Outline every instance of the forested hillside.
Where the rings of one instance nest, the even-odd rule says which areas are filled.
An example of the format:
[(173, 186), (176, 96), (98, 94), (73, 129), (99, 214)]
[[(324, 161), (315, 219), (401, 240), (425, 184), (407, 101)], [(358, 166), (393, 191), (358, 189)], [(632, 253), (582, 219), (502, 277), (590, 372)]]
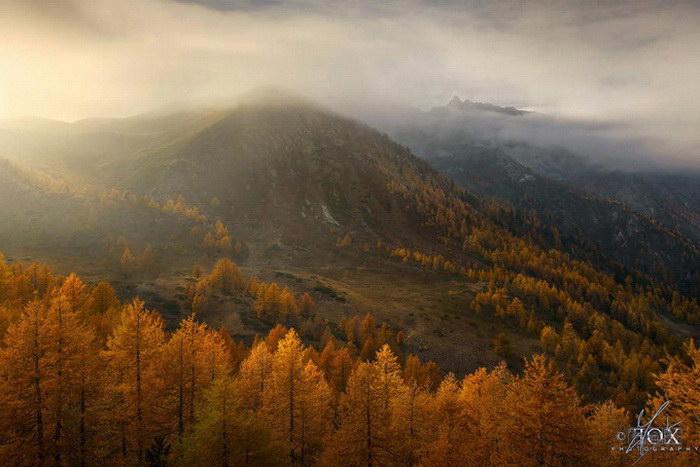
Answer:
[[(678, 280), (696, 281), (699, 253), (692, 241), (617, 204), (562, 190), (560, 203), (532, 212), (460, 187), (388, 137), (364, 125), (303, 102), (245, 104), (231, 109), (74, 124), (70, 132), (147, 133), (137, 152), (81, 153), (75, 164), (3, 164), (0, 207), (11, 221), (0, 225), (0, 234), (9, 260), (1, 268), (6, 392), (0, 398), (7, 415), (5, 452), (21, 463), (41, 458), (43, 463), (156, 462), (162, 458), (188, 465), (203, 459), (228, 459), (229, 464), (409, 465), (518, 464), (534, 459), (545, 465), (597, 465), (619, 461), (609, 451), (615, 433), (629, 424), (628, 416), (673, 394), (675, 415), (695, 426), (694, 392), (684, 393), (673, 378), (693, 379), (694, 339), (700, 335), (700, 306), (694, 291)], [(594, 206), (629, 229), (615, 256), (603, 248), (619, 226), (582, 230), (549, 222), (569, 201), (579, 209)], [(520, 451), (524, 430), (537, 430), (548, 442)], [(574, 449), (567, 430), (574, 430), (586, 449)], [(543, 193), (555, 192), (558, 185), (537, 181)], [(638, 255), (622, 262), (619, 253)]]
[[(673, 281), (676, 287), (698, 294), (698, 215), (700, 191), (700, 179), (696, 170), (666, 167), (662, 164), (638, 161), (632, 156), (626, 158), (602, 152), (607, 146), (596, 139), (595, 132), (587, 136), (591, 141), (589, 153), (579, 153), (567, 146), (567, 134), (576, 130), (550, 116), (461, 100), (455, 97), (448, 105), (434, 108), (428, 112), (406, 111), (404, 115), (375, 118), (376, 124), (448, 177), (477, 196), (495, 199), (519, 211), (528, 217), (528, 223), (537, 223), (557, 229), (565, 238), (562, 243), (568, 249), (579, 247), (596, 250), (607, 259)], [(562, 142), (534, 144), (528, 140), (553, 131), (561, 134)]]
[[(225, 328), (216, 330), (189, 315), (173, 331), (166, 331), (162, 317), (137, 298), (121, 304), (109, 284), (86, 285), (76, 276), (55, 276), (46, 266), (32, 265), (25, 268), (0, 262), (0, 307), (2, 322), (0, 409), (0, 456), (10, 465), (163, 465), (167, 463), (196, 465), (619, 465), (625, 458), (609, 449), (616, 433), (629, 422), (628, 414), (610, 402), (587, 406), (550, 359), (540, 354), (529, 359), (523, 373), (515, 376), (503, 364), (491, 369), (482, 368), (462, 378), (440, 374), (435, 366), (405, 354), (400, 336), (384, 327), (375, 327), (370, 317), (347, 334), (347, 341), (328, 334), (320, 347), (305, 346), (296, 331), (280, 325), (249, 346), (233, 340)], [(684, 442), (698, 442), (700, 391), (697, 381), (700, 364), (699, 351), (689, 344), (690, 365), (673, 358), (671, 367), (655, 376), (660, 400), (671, 397), (684, 419)], [(376, 339), (376, 352), (359, 356), (353, 333), (361, 340)], [(235, 268), (215, 279), (224, 285), (237, 286)], [(679, 465), (689, 465), (697, 454), (690, 452), (674, 456)]]

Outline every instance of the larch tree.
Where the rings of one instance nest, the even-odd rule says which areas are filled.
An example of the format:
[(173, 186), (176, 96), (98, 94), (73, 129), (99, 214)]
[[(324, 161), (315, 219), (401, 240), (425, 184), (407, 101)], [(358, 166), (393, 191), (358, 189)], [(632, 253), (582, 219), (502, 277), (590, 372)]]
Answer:
[(197, 421), (191, 432), (185, 436), (182, 465), (206, 467), (217, 466), (252, 465), (277, 466), (287, 465), (288, 450), (286, 444), (275, 439), (265, 421), (258, 413), (242, 406), (239, 394), (239, 384), (230, 376), (223, 376), (216, 379), (212, 385), (205, 391), (202, 405), (198, 408)]
[(229, 374), (231, 370), (231, 358), (220, 335), (205, 324), (196, 322), (193, 314), (181, 321), (180, 326), (164, 347), (161, 369), (168, 394), (169, 406), (175, 409), (171, 415), (180, 443), (186, 431), (191, 428), (195, 421), (196, 406), (201, 402), (202, 395), (207, 388), (212, 385), (215, 379)]
[(76, 313), (82, 310), (85, 305), (88, 298), (89, 298), (87, 286), (83, 283), (77, 275), (73, 273), (68, 276), (61, 286), (59, 292), (70, 312)]
[(392, 431), (395, 437), (395, 451), (398, 464), (409, 466), (419, 465), (426, 445), (433, 435), (433, 427), (431, 413), (431, 396), (424, 388), (415, 383), (405, 386), (392, 400)]
[(381, 465), (381, 456), (382, 442), (386, 441), (379, 430), (376, 413), (380, 410), (376, 398), (376, 388), (374, 381), (377, 377), (377, 368), (368, 362), (361, 362), (354, 370), (348, 382), (346, 392), (342, 397), (339, 412), (339, 426), (336, 432), (330, 435), (327, 439), (322, 457), (322, 465), (361, 465), (366, 466)]
[(304, 293), (298, 300), (298, 308), (302, 316), (307, 319), (314, 315), (315, 309), (315, 304), (312, 298), (308, 293)]
[(116, 307), (119, 303), (114, 289), (108, 282), (99, 282), (91, 291), (89, 295), (89, 304), (88, 308), (91, 313), (96, 314), (104, 314), (112, 307)]
[(44, 296), (49, 291), (53, 285), (53, 278), (51, 270), (47, 265), (32, 264), (27, 268), (26, 273), (29, 277), (31, 288), (37, 292), (40, 296)]
[(122, 272), (127, 273), (131, 273), (134, 269), (136, 265), (136, 259), (128, 246), (123, 250), (120, 260), (120, 265)]
[(205, 315), (210, 311), (213, 302), (211, 298), (212, 292), (212, 286), (208, 280), (204, 279), (201, 279), (194, 284), (191, 308), (193, 312), (199, 315)]
[(139, 264), (142, 269), (147, 271), (153, 269), (154, 265), (154, 259), (153, 250), (151, 244), (147, 244), (142, 253), (139, 260)]
[(392, 400), (404, 389), (404, 385), (401, 368), (396, 357), (392, 351), (388, 344), (384, 344), (381, 349), (377, 352), (376, 359), (374, 363), (378, 370), (378, 377), (379, 393), (384, 411), (390, 411)]
[(100, 371), (94, 334), (79, 318), (78, 313), (71, 310), (70, 300), (57, 290), (52, 299), (30, 302), (16, 323), (11, 326), (5, 339), (0, 368), (0, 402), (3, 424), (2, 429), (6, 442), (1, 444), (8, 448), (15, 442), (20, 443), (10, 451), (5, 459), (14, 459), (19, 465), (25, 462), (21, 456), (33, 456), (38, 463), (50, 462), (54, 465), (71, 464), (84, 465), (88, 453), (96, 455), (89, 445), (93, 438), (97, 423), (93, 415), (99, 391), (98, 380)]
[(700, 349), (696, 347), (695, 341), (691, 339), (686, 342), (684, 347), (688, 357), (687, 362), (677, 357), (669, 357), (667, 370), (658, 375), (656, 382), (661, 392), (651, 403), (658, 402), (654, 405), (659, 405), (661, 399), (671, 401), (668, 411), (671, 417), (683, 418), (684, 442), (689, 445), (695, 444), (700, 446)]
[(182, 443), (186, 430), (189, 430), (194, 422), (196, 400), (200, 397), (209, 380), (203, 371), (202, 352), (207, 331), (206, 326), (195, 321), (194, 314), (182, 321), (178, 329), (163, 348), (161, 361), (162, 365), (162, 377), (165, 381), (167, 406), (173, 409), (169, 417), (179, 442)]
[(335, 352), (332, 363), (332, 368), (330, 376), (330, 381), (333, 388), (337, 391), (345, 391), (349, 379), (355, 367), (356, 362), (353, 359), (351, 353), (346, 346)]
[(503, 442), (501, 451), (497, 453), (496, 462), (514, 465), (586, 465), (589, 453), (580, 446), (590, 444), (590, 436), (580, 399), (573, 388), (566, 383), (563, 376), (545, 356), (537, 355), (527, 362), (524, 374), (509, 384), (504, 402), (505, 410), (504, 417), (499, 420), (498, 432)]
[(45, 305), (38, 301), (33, 301), (26, 306), (18, 321), (10, 326), (0, 351), (0, 422), (0, 457), (15, 465), (46, 465), (49, 458), (48, 437), (51, 432), (47, 418), (46, 401), (49, 382), (47, 354), (48, 345), (47, 326), (48, 311)]
[(491, 371), (481, 368), (463, 378), (459, 394), (459, 402), (462, 413), (463, 419), (462, 445), (469, 454), (470, 461), (477, 465), (486, 465), (492, 463), (491, 454), (500, 451), (503, 442), (498, 433), (498, 428), (507, 416), (503, 402), (506, 397), (508, 386), (513, 380), (513, 376), (503, 362), (496, 367)]
[(333, 359), (336, 352), (335, 339), (331, 336), (323, 346), (323, 348), (316, 360), (317, 366), (323, 371), (326, 378), (330, 382), (330, 377), (331, 371), (333, 364)]
[(460, 386), (453, 374), (449, 373), (443, 380), (437, 390), (431, 405), (432, 423), (436, 435), (426, 447), (424, 463), (429, 466), (450, 465), (455, 465), (466, 459), (464, 446), (468, 427), (469, 418), (465, 417), (459, 399)]
[(341, 400), (339, 428), (327, 441), (323, 459), (323, 463), (337, 463), (343, 465), (385, 465), (395, 463), (399, 458), (399, 448), (397, 444), (400, 439), (397, 435), (393, 401), (397, 400), (405, 388), (396, 358), (386, 344), (378, 353), (377, 358), (374, 362), (362, 362), (357, 366), (347, 382), (346, 392)]
[(264, 342), (268, 346), (269, 350), (273, 352), (277, 350), (279, 342), (285, 337), (289, 330), (287, 327), (281, 324), (277, 324), (274, 328), (271, 329), (266, 337)]
[(254, 410), (258, 410), (262, 405), (263, 399), (263, 395), (269, 382), (272, 366), (272, 354), (267, 346), (264, 342), (260, 342), (254, 346), (246, 359), (242, 362), (239, 373), (240, 383), (240, 395), (244, 407)]
[(75, 357), (73, 361), (75, 367), (71, 370), (72, 386), (75, 396), (72, 402), (78, 406), (73, 411), (75, 418), (73, 422), (76, 426), (73, 444), (77, 448), (68, 450), (76, 464), (82, 467), (89, 464), (91, 459), (98, 458), (100, 453), (99, 441), (101, 433), (101, 423), (104, 416), (104, 408), (102, 403), (104, 399), (105, 383), (104, 363), (99, 350), (102, 344), (94, 331), (83, 329), (78, 340), (74, 344), (76, 348)]
[(161, 316), (156, 312), (145, 309), (144, 304), (141, 300), (136, 299), (124, 307), (121, 316), (121, 321), (108, 341), (104, 357), (110, 377), (107, 388), (110, 405), (110, 417), (112, 424), (112, 439), (125, 462), (142, 463), (145, 449), (149, 447), (153, 438), (162, 431), (162, 416), (159, 412), (158, 408), (164, 396), (157, 370), (161, 356), (164, 339), (164, 323)]
[(616, 441), (616, 434), (630, 425), (630, 418), (628, 413), (624, 409), (616, 407), (612, 402), (608, 401), (601, 404), (595, 405), (592, 415), (588, 420), (588, 424), (591, 434), (591, 444), (589, 451), (593, 465), (604, 467), (620, 467), (629, 465), (630, 461), (629, 457), (623, 452), (609, 449)]
[(242, 291), (244, 287), (243, 276), (238, 266), (232, 261), (226, 258), (222, 258), (217, 261), (209, 277), (209, 281), (212, 286), (227, 294), (233, 294)]
[(279, 343), (273, 358), (270, 379), (264, 390), (262, 411), (268, 422), (281, 441), (287, 442), (289, 449), (289, 462), (306, 464), (315, 456), (320, 446), (323, 433), (327, 430), (330, 420), (330, 412), (331, 392), (322, 374), (312, 362), (306, 363), (304, 358), (305, 350), (298, 335), (291, 329)]
[(88, 393), (91, 385), (85, 372), (88, 368), (99, 371), (87, 355), (96, 353), (94, 334), (80, 321), (75, 303), (76, 298), (70, 294), (76, 288), (63, 286), (50, 302), (47, 315), (46, 330), (47, 345), (45, 355), (47, 362), (46, 373), (49, 390), (45, 402), (50, 411), (51, 429), (50, 444), (54, 465), (60, 465), (66, 461), (67, 454), (78, 454), (84, 461), (86, 452), (86, 420), (88, 404)]
[(300, 395), (298, 405), (299, 434), (298, 439), (299, 451), (298, 462), (304, 465), (313, 464), (321, 450), (323, 440), (326, 434), (331, 428), (331, 408), (333, 399), (332, 392), (322, 373), (311, 360), (307, 362), (302, 373)]

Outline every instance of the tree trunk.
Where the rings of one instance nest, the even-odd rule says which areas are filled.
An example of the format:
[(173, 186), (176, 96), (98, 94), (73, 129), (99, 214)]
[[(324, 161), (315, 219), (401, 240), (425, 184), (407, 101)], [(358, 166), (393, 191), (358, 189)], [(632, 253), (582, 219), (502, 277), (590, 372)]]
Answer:
[(184, 435), (184, 356), (183, 339), (180, 339), (179, 352), (179, 372), (178, 395), (178, 432), (180, 443), (182, 443)]
[(294, 362), (293, 357), (290, 359), (289, 376), (289, 431), (290, 453), (290, 458), (292, 463), (295, 463), (295, 451), (293, 443), (294, 437), (294, 431), (295, 427), (294, 422), (294, 392), (295, 388), (294, 383)]
[(86, 405), (85, 376), (84, 372), (81, 376), (80, 405), (79, 437), (79, 463), (80, 467), (84, 467), (86, 463)]
[(137, 313), (136, 326), (136, 337), (135, 360), (136, 384), (136, 414), (137, 434), (137, 457), (138, 465), (141, 465), (143, 457), (143, 439), (142, 429), (143, 423), (142, 400), (142, 396), (141, 349), (141, 318), (140, 313)]
[(42, 378), (40, 364), (39, 333), (39, 324), (35, 321), (34, 328), (34, 350), (33, 354), (34, 368), (34, 382), (35, 404), (36, 439), (37, 447), (37, 455), (38, 465), (42, 467), (45, 463), (44, 430), (43, 415), (42, 413), (43, 399), (41, 389), (41, 380)]
[(59, 303), (58, 310), (58, 331), (57, 354), (58, 367), (57, 368), (57, 382), (56, 411), (53, 441), (54, 447), (54, 466), (59, 467), (61, 464), (61, 445), (60, 447), (62, 432), (63, 384), (63, 322), (62, 309)]

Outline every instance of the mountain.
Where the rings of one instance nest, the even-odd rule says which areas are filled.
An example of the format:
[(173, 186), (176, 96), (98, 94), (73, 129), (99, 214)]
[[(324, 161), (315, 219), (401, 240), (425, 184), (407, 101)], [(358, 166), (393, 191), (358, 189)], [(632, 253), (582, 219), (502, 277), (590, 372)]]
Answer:
[[(13, 243), (9, 257), (46, 261), (61, 271), (77, 270), (90, 280), (110, 279), (124, 298), (136, 292), (154, 306), (163, 305), (185, 314), (191, 305), (183, 293), (192, 265), (212, 266), (217, 256), (233, 256), (248, 274), (293, 288), (309, 291), (335, 327), (340, 319), (368, 313), (410, 331), (407, 345), (429, 358), (440, 360), (446, 368), (458, 371), (499, 361), (489, 348), (492, 337), (503, 328), (487, 317), (457, 323), (446, 330), (445, 323), (455, 319), (473, 288), (453, 273), (431, 274), (392, 255), (392, 250), (405, 247), (428, 256), (442, 267), (446, 257), (469, 265), (477, 261), (462, 249), (462, 240), (447, 245), (438, 239), (445, 228), (430, 218), (438, 196), (460, 199), (463, 193), (426, 163), (381, 133), (355, 121), (306, 104), (264, 104), (159, 116), (168, 122), (190, 122), (176, 131), (167, 123), (152, 122), (151, 116), (77, 123), (66, 139), (90, 138), (99, 133), (112, 137), (148, 134), (148, 141), (132, 153), (113, 152), (108, 158), (99, 149), (79, 154), (80, 163), (65, 163), (63, 151), (37, 161), (37, 165), (68, 182), (63, 190), (33, 187), (52, 203), (67, 202), (78, 214), (66, 217), (71, 237), (92, 239), (75, 245), (60, 237), (44, 251), (32, 243)], [(206, 317), (210, 322), (226, 326), (236, 335), (247, 338), (270, 324), (261, 322), (239, 303), (224, 303)], [(137, 258), (148, 244), (152, 245), (158, 268), (154, 271), (125, 272), (119, 262), (127, 247)], [(222, 220), (233, 248), (207, 247), (207, 234), (217, 234), (217, 222)], [(527, 354), (535, 342), (531, 336), (513, 336), (513, 347)], [(51, 229), (40, 214), (32, 222), (42, 229)], [(12, 210), (10, 193), (0, 203)], [(46, 207), (40, 211), (66, 212), (65, 208)], [(449, 295), (452, 289), (461, 289), (460, 295)]]
[(0, 215), (0, 240), (6, 253), (10, 250), (14, 250), (13, 245), (20, 245), (19, 250), (25, 250), (29, 245), (33, 247), (44, 245), (48, 248), (57, 247), (69, 243), (75, 226), (81, 223), (73, 202), (65, 197), (50, 195), (44, 190), (37, 186), (37, 179), (28, 172), (20, 169), (6, 160), (0, 159)]
[(573, 173), (561, 180), (565, 185), (577, 187), (605, 198), (619, 201), (639, 212), (656, 219), (666, 226), (683, 234), (697, 243), (700, 243), (700, 170), (689, 169), (683, 172), (664, 171), (629, 173), (617, 171), (599, 172), (594, 174), (586, 173)]
[(424, 236), (414, 213), (389, 188), (391, 184), (412, 185), (417, 180), (443, 188), (449, 185), (430, 166), (384, 136), (361, 124), (314, 108), (298, 105), (273, 105), (241, 106), (197, 126), (162, 145), (103, 165), (94, 171), (94, 179), (105, 185), (152, 196), (158, 200), (173, 199), (181, 195), (191, 204), (202, 206), (231, 226), (237, 237), (252, 245), (254, 253), (263, 253), (267, 248), (308, 249), (311, 255), (334, 244), (339, 236), (349, 234), (366, 242), (387, 241), (392, 242), (419, 241)]
[(466, 99), (463, 101), (455, 95), (450, 102), (444, 107), (433, 107), (430, 112), (436, 115), (445, 115), (452, 111), (464, 112), (475, 111), (493, 112), (511, 116), (522, 116), (531, 113), (511, 106), (507, 107), (503, 107), (488, 103), (476, 102)]
[[(522, 140), (512, 139), (509, 135), (517, 132), (504, 130), (530, 118), (526, 112), (500, 111), (454, 98), (448, 105), (406, 117), (398, 123), (387, 122), (386, 127), (395, 139), (408, 146), (444, 174), (477, 195), (496, 199), (527, 214), (535, 221), (554, 228), (567, 237), (566, 245), (579, 244), (598, 251), (607, 259), (657, 275), (673, 276), (679, 286), (695, 288), (699, 240), (697, 223), (700, 212), (700, 177), (691, 173), (681, 174), (658, 172), (627, 173), (605, 167), (562, 147), (548, 146), (539, 147)], [(491, 116), (495, 111), (502, 115), (496, 120)]]
[[(308, 339), (319, 341), (325, 329), (338, 339), (348, 339), (348, 321), (357, 324), (368, 313), (402, 334), (402, 351), (437, 361), (444, 369), (461, 373), (505, 359), (515, 369), (522, 366), (521, 357), (543, 350), (538, 337), (548, 326), (568, 344), (546, 348), (565, 362), (586, 358), (571, 349), (604, 348), (587, 340), (620, 341), (620, 359), (610, 363), (602, 353), (580, 381), (595, 398), (615, 394), (623, 404), (637, 404), (648, 389), (651, 368), (644, 367), (639, 380), (618, 383), (622, 367), (637, 359), (639, 347), (653, 361), (667, 349), (679, 349), (681, 338), (697, 335), (700, 313), (666, 273), (672, 263), (692, 274), (695, 251), (672, 232), (667, 232), (622, 205), (588, 198), (542, 177), (505, 154), (484, 152), (484, 158), (497, 162), (480, 173), (464, 166), (465, 178), (459, 178), (461, 159), (437, 167), (454, 179), (447, 178), (404, 146), (370, 127), (306, 102), (243, 103), (232, 107), (151, 114), (122, 119), (77, 122), (57, 131), (53, 139), (67, 142), (52, 157), (48, 152), (34, 158), (34, 169), (23, 168), (30, 182), (12, 185), (0, 205), (23, 216), (22, 225), (50, 236), (53, 216), (62, 216), (67, 232), (45, 248), (22, 237), (22, 229), (13, 236), (11, 259), (45, 260), (60, 271), (78, 270), (89, 280), (111, 280), (123, 298), (137, 294), (175, 323), (195, 309), (214, 327), (226, 326), (236, 338), (248, 340), (282, 322), (300, 327)], [(191, 271), (196, 263), (209, 270), (221, 256), (233, 257), (252, 284), (234, 295), (217, 292)], [(317, 311), (310, 316), (265, 315), (269, 295), (287, 290), (283, 295), (309, 293)], [(528, 195), (536, 198), (529, 211), (490, 198), (488, 190), (499, 186), (515, 201)], [(569, 209), (600, 218), (591, 229), (572, 214), (557, 228), (554, 222)], [(16, 209), (12, 201), (17, 190), (29, 190), (31, 197)], [(100, 150), (115, 138), (131, 142), (106, 154)], [(621, 252), (635, 252), (636, 260), (620, 266)], [(66, 150), (72, 144), (84, 149), (70, 157)], [(105, 137), (91, 152), (88, 140)], [(359, 350), (373, 343), (357, 340)], [(608, 237), (616, 249), (604, 250)], [(664, 273), (648, 274), (655, 267)]]
[[(92, 188), (85, 190), (71, 189), (64, 179), (55, 177), (43, 170), (21, 168), (6, 160), (0, 159), (0, 219), (0, 242), (2, 252), (12, 260), (20, 261), (46, 262), (64, 271), (77, 271), (90, 280), (113, 279), (120, 269), (119, 262), (122, 251), (117, 247), (128, 238), (130, 246), (137, 256), (148, 244), (158, 244), (161, 251), (181, 250), (182, 246), (192, 244), (190, 230), (202, 222), (183, 215), (174, 215), (146, 205), (132, 196), (112, 190), (99, 191)], [(175, 258), (168, 258), (176, 266)]]

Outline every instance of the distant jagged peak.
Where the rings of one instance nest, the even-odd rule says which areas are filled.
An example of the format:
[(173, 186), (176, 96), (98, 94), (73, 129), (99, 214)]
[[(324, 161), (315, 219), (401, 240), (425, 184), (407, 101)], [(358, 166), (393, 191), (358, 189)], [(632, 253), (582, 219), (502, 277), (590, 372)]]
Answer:
[(463, 103), (462, 102), (458, 96), (453, 96), (449, 103), (447, 105), (448, 108), (457, 108), (457, 109), (461, 108)]
[(521, 110), (511, 106), (507, 107), (503, 107), (488, 103), (477, 102), (467, 99), (462, 101), (458, 96), (454, 96), (445, 107), (435, 107), (429, 112), (434, 113), (442, 113), (449, 110), (466, 111), (475, 111), (473, 110), (499, 113), (511, 116), (520, 116), (528, 114), (533, 112)]

